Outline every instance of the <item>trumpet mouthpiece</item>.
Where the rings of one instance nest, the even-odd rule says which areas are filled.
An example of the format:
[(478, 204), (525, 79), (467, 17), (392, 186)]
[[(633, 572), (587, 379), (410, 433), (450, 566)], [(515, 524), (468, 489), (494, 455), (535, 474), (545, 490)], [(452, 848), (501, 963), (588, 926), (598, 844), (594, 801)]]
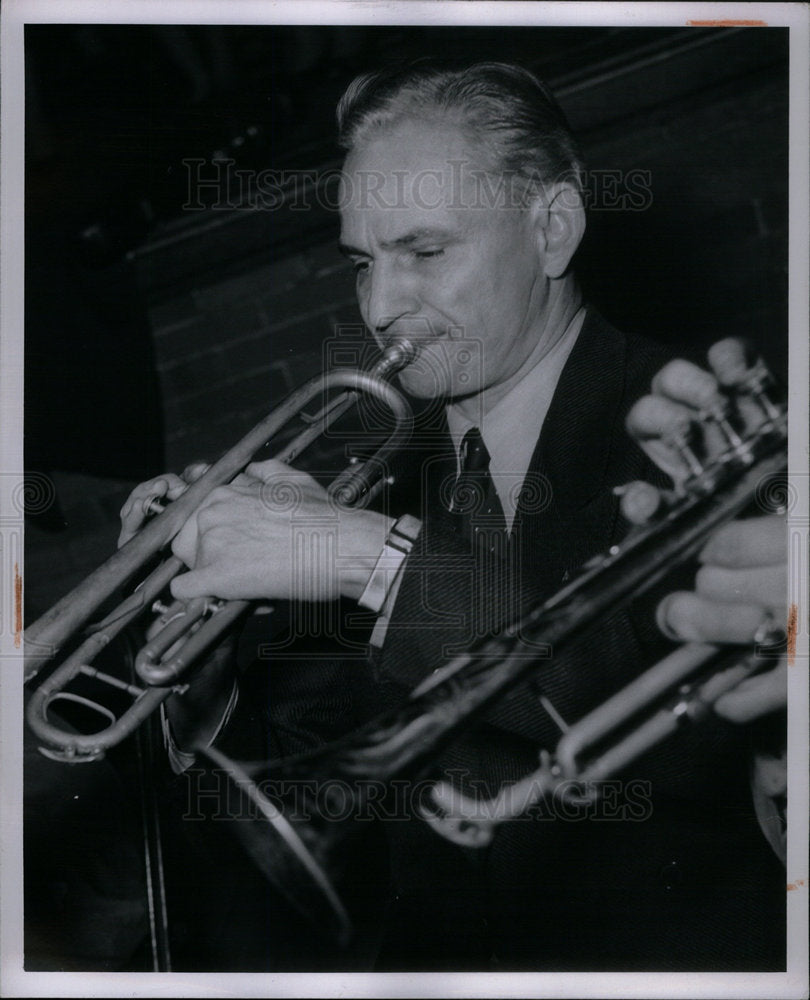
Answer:
[(385, 349), (381, 358), (376, 367), (375, 374), (379, 377), (390, 377), (404, 368), (414, 360), (418, 352), (416, 347), (409, 339), (402, 338), (394, 341)]

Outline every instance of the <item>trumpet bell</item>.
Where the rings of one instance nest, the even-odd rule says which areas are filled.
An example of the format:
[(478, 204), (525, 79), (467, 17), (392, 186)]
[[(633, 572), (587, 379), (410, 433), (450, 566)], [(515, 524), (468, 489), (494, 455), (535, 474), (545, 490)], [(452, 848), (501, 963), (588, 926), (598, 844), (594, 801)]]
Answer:
[(382, 903), (379, 887), (385, 881), (374, 871), (379, 850), (363, 851), (363, 834), (381, 837), (377, 824), (362, 824), (358, 819), (364, 810), (357, 798), (346, 799), (349, 784), (331, 779), (318, 782), (310, 777), (298, 778), (274, 765), (237, 763), (213, 746), (196, 749), (197, 757), (206, 761), (217, 780), (220, 806), (216, 816), (226, 819), (244, 851), (274, 889), (316, 931), (343, 951), (355, 940), (356, 916), (377, 905), (367, 894), (371, 884)]

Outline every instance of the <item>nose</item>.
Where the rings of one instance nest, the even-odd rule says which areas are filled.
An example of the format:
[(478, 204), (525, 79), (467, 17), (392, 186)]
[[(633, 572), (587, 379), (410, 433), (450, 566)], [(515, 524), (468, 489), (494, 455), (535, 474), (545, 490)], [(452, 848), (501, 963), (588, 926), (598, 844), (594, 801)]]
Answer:
[(366, 322), (372, 332), (377, 335), (383, 335), (402, 318), (418, 314), (421, 301), (414, 283), (414, 279), (393, 261), (376, 260), (368, 277), (362, 305)]

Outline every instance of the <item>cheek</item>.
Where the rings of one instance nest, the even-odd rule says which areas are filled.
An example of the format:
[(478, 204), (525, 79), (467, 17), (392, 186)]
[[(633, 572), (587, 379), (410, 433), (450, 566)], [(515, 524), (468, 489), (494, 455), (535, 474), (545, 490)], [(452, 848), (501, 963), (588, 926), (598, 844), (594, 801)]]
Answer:
[(369, 298), (365, 286), (360, 280), (355, 281), (355, 298), (363, 321), (368, 325), (368, 306)]
[(490, 339), (499, 344), (517, 344), (526, 332), (532, 312), (536, 305), (537, 273), (526, 256), (515, 255), (514, 251), (503, 256), (487, 277), (480, 290), (479, 305)]
[(462, 394), (475, 390), (480, 387), (482, 358), (481, 341), (472, 339), (444, 339), (426, 343), (413, 363), (400, 374), (400, 382), (407, 391), (421, 398), (431, 398)]
[(514, 244), (507, 239), (488, 238), (486, 233), (481, 239), (472, 245), (469, 254), (452, 276), (452, 280), (437, 289), (437, 293), (446, 307), (446, 314), (461, 328), (460, 335), (479, 340), (486, 340), (498, 336), (501, 331), (501, 315), (511, 309), (511, 304), (520, 293), (520, 286), (523, 279), (523, 258), (516, 253)]

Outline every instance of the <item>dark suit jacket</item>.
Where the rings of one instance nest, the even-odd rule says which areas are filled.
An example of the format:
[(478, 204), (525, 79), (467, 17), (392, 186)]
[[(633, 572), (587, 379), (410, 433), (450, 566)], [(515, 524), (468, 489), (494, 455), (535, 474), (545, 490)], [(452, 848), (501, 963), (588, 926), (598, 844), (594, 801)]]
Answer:
[[(393, 877), (388, 939), (379, 963), (382, 968), (620, 969), (771, 969), (784, 964), (784, 875), (753, 820), (747, 781), (746, 736), (717, 720), (640, 760), (600, 805), (577, 817), (551, 802), (534, 817), (506, 824), (486, 852), (471, 852), (445, 843), (418, 821), (389, 823)], [(624, 417), (670, 355), (649, 341), (618, 333), (591, 309), (562, 374), (519, 498), (509, 558), (485, 565), (436, 499), (456, 467), (450, 439), (439, 435), (421, 462), (422, 533), (408, 561), (382, 653), (375, 658), (375, 685), (370, 690), (369, 713), (398, 704), (425, 675), (514, 612), (558, 590), (587, 559), (619, 540), (625, 530), (612, 487), (637, 478), (660, 481), (661, 476), (625, 432)], [(538, 747), (554, 748), (561, 732), (538, 698), (544, 693), (563, 718), (573, 722), (635, 676), (665, 649), (651, 618), (654, 596), (620, 612), (581, 639), (574, 653), (539, 660), (534, 680), (520, 685), (445, 753), (437, 766), (468, 790), (483, 787), (490, 794), (536, 767)]]
[[(575, 814), (553, 801), (502, 827), (486, 851), (464, 850), (442, 839), (412, 813), (419, 781), (386, 804), (391, 880), (386, 920), (365, 914), (365, 955), (335, 957), (284, 915), (276, 896), (266, 904), (285, 944), (273, 954), (273, 968), (369, 968), (379, 926), (385, 935), (376, 964), (378, 969), (671, 970), (767, 970), (785, 968), (785, 874), (755, 823), (748, 784), (749, 731), (736, 731), (718, 719), (680, 736), (636, 763), (591, 809)], [(625, 533), (612, 487), (639, 478), (661, 482), (661, 476), (624, 431), (625, 415), (671, 355), (646, 339), (620, 334), (591, 310), (565, 367), (542, 430), (519, 501), (509, 558), (485, 565), (438, 500), (455, 474), (455, 457), (443, 421), (420, 429), (402, 460), (401, 479), (415, 485), (391, 495), (399, 509), (421, 516), (424, 527), (408, 561), (383, 649), (367, 661), (357, 655), (344, 657), (314, 638), (314, 663), (285, 663), (283, 649), (251, 674), (261, 690), (244, 692), (238, 721), (229, 725), (237, 759), (278, 758), (310, 750), (403, 703), (416, 683), (516, 610), (558, 590), (593, 555), (604, 551)], [(651, 619), (657, 596), (652, 593), (582, 637), (574, 651), (538, 659), (537, 671), (446, 750), (425, 777), (444, 774), (467, 790), (491, 794), (537, 767), (539, 747), (553, 749), (561, 733), (537, 696), (544, 694), (563, 718), (573, 722), (625, 684), (668, 648)], [(244, 747), (245, 717), (268, 704), (269, 731), (252, 750)], [(366, 845), (353, 884), (373, 894), (381, 876)]]

